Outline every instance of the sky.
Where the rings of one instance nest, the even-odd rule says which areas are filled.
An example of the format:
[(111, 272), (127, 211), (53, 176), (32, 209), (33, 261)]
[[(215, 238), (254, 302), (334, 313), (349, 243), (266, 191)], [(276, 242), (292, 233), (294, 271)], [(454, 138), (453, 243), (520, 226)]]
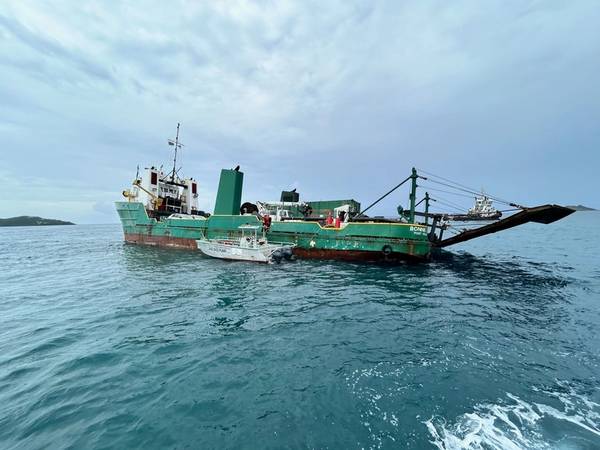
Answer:
[[(413, 166), (523, 205), (581, 203), (600, 209), (600, 5), (596, 0), (548, 1), (505, 0), (467, 1), (200, 1), (4, 1), (0, 6), (0, 189), (0, 217), (31, 215), (90, 223), (118, 222), (114, 206), (135, 176), (137, 166), (168, 165), (173, 151), (166, 143), (181, 122), (182, 174), (199, 179), (200, 209), (212, 211), (220, 169), (240, 166), (245, 175), (243, 201), (278, 200), (281, 190), (296, 187), (303, 200), (353, 198), (366, 205), (406, 177)], [(394, 215), (397, 204), (408, 205), (408, 191), (403, 187), (373, 209), (374, 214)], [(438, 193), (431, 195), (469, 206), (473, 199)]]

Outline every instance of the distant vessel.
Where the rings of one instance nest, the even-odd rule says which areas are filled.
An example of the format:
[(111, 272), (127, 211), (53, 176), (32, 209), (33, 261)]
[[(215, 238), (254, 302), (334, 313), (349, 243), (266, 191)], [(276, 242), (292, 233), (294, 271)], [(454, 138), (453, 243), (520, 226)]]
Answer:
[[(296, 190), (282, 192), (280, 201), (242, 203), (242, 188), (244, 175), (239, 166), (221, 171), (213, 215), (202, 211), (198, 208), (198, 186), (196, 180), (180, 176), (177, 166), (177, 152), (183, 146), (179, 140), (179, 123), (176, 138), (167, 142), (175, 151), (172, 170), (166, 172), (151, 165), (142, 177), (138, 172), (131, 188), (122, 192), (127, 201), (116, 202), (116, 208), (122, 223), (125, 241), (129, 243), (193, 249), (199, 249), (212, 256), (239, 256), (263, 260), (277, 255), (278, 250), (267, 245), (275, 245), (293, 248), (293, 254), (301, 258), (376, 261), (427, 261), (435, 250), (529, 222), (550, 223), (572, 214), (573, 210), (556, 205), (525, 207), (510, 203), (516, 212), (503, 219), (472, 229), (458, 229), (448, 223), (449, 213), (431, 213), (430, 208), (432, 199), (427, 191), (417, 199), (418, 179), (435, 183), (437, 179), (420, 175), (414, 167), (410, 174), (394, 187), (365, 208), (353, 199), (317, 201), (301, 201)], [(366, 216), (366, 212), (405, 184), (410, 185), (408, 208), (398, 207), (399, 216), (394, 218)], [(491, 205), (491, 197), (468, 189), (467, 192), (477, 195), (475, 206), (461, 217), (455, 215), (454, 220), (486, 220), (498, 218), (502, 214)], [(264, 227), (264, 240), (243, 241), (248, 227)], [(438, 177), (437, 182), (442, 186), (450, 186), (449, 180)], [(454, 234), (445, 238), (445, 230)], [(417, 207), (422, 204), (424, 211), (417, 211)]]
[(261, 227), (254, 225), (243, 225), (237, 228), (241, 231), (241, 237), (238, 239), (200, 239), (196, 241), (199, 249), (208, 256), (223, 259), (267, 263), (274, 262), (279, 263), (283, 259), (290, 260), (293, 256), (293, 244), (279, 244), (269, 243), (264, 235), (264, 228), (262, 228), (263, 232), (263, 236), (259, 238), (258, 233)]
[(489, 197), (484, 194), (475, 198), (475, 205), (469, 209), (467, 215), (484, 219), (498, 219), (503, 214), (492, 206), (492, 201)]
[(475, 205), (469, 209), (466, 214), (449, 214), (444, 217), (448, 220), (461, 221), (497, 220), (502, 216), (502, 212), (493, 207), (492, 200), (486, 195), (483, 193), (475, 197)]

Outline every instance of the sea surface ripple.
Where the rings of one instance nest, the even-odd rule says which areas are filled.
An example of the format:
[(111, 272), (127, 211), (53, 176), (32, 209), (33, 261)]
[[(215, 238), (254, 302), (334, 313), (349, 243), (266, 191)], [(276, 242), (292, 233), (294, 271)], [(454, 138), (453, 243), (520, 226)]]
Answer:
[(0, 449), (85, 448), (279, 448), (600, 449), (600, 213), (578, 213), (549, 226), (532, 224), (459, 246), (430, 264), (391, 266), (309, 261), (267, 266), (207, 259), (196, 252), (124, 245), (120, 225), (86, 225), (67, 227), (0, 228)]

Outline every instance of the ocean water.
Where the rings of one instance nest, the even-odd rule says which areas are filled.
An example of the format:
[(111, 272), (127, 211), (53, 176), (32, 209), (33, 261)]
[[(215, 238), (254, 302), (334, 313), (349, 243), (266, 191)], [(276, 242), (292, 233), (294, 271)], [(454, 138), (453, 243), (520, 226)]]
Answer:
[(0, 449), (84, 448), (249, 448), (600, 449), (600, 213), (577, 213), (553, 225), (531, 224), (461, 245), (430, 264), (394, 266), (306, 261), (269, 266), (206, 259), (196, 252), (124, 245), (120, 225), (0, 228)]

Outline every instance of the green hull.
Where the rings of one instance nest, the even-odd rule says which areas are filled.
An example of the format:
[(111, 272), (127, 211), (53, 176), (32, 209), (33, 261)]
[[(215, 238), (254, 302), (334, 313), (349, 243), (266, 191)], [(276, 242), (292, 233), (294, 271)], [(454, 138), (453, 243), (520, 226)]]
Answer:
[[(298, 221), (274, 222), (266, 236), (270, 241), (296, 244), (295, 254), (307, 258), (376, 261), (381, 260), (425, 260), (429, 258), (431, 250), (426, 227), (419, 224), (352, 222), (339, 229), (322, 227), (318, 222)], [(138, 202), (116, 202), (116, 206), (122, 225), (126, 242), (151, 245), (196, 249), (196, 240), (205, 237), (209, 239), (232, 238), (240, 236), (239, 226), (245, 224), (261, 224), (257, 217), (252, 215), (214, 215), (204, 220), (189, 218), (157, 220), (149, 217), (142, 203)]]

